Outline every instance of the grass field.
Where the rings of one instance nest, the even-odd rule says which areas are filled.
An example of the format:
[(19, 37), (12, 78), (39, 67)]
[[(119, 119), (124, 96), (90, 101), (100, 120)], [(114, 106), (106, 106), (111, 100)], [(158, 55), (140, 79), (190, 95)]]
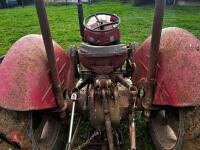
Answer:
[[(104, 12), (115, 13), (121, 17), (121, 25), (122, 43), (128, 43), (133, 41), (142, 42), (151, 34), (151, 29), (153, 14), (153, 6), (151, 5), (139, 7), (133, 7), (130, 3), (123, 4), (117, 1), (112, 2), (108, 1), (101, 1), (103, 2), (95, 3), (91, 6), (87, 5), (84, 5), (85, 11), (85, 16), (97, 12)], [(30, 34), (40, 33), (40, 31), (35, 9), (33, 6), (27, 6), (29, 7), (0, 10), (0, 55), (5, 54), (9, 48), (16, 40), (25, 35)], [(48, 6), (47, 8), (49, 19), (51, 29), (53, 38), (56, 41), (65, 49), (71, 45), (78, 45), (81, 43), (81, 39), (79, 33), (78, 21), (76, 7), (75, 5), (70, 5), (66, 6)], [(166, 8), (164, 23), (164, 27), (177, 26), (188, 30), (200, 39), (200, 8), (196, 7), (183, 7), (177, 6), (172, 8)], [(150, 139), (146, 125), (140, 118), (141, 118), (138, 113), (137, 126), (137, 139), (138, 145), (140, 150), (153, 150), (154, 148)], [(127, 133), (128, 129), (123, 125), (121, 129), (123, 133)], [(86, 130), (88, 128), (83, 128), (81, 134)], [(127, 139), (129, 135), (125, 134), (125, 139)], [(125, 140), (126, 144), (129, 141)]]
[[(153, 6), (134, 7), (128, 3), (124, 4), (117, 2), (104, 1), (99, 3), (95, 3), (91, 6), (85, 5), (85, 16), (97, 12), (107, 12), (114, 13), (120, 16), (122, 21), (121, 25), (122, 41), (124, 43), (128, 43), (132, 41), (136, 41), (141, 42), (145, 40), (151, 33), (151, 29), (153, 12)], [(16, 40), (25, 35), (35, 33), (40, 33), (38, 22), (35, 9), (33, 6), (28, 6), (30, 7), (0, 10), (0, 55), (5, 54), (9, 48)], [(75, 5), (69, 5), (67, 6), (51, 6), (47, 7), (50, 25), (51, 27), (53, 39), (57, 41), (62, 47), (66, 49), (70, 45), (78, 45), (81, 41), (79, 34), (79, 31), (76, 7)], [(173, 26), (178, 26), (186, 29), (190, 31), (200, 39), (200, 9), (197, 7), (178, 7), (178, 6), (174, 8), (166, 8), (164, 27)]]

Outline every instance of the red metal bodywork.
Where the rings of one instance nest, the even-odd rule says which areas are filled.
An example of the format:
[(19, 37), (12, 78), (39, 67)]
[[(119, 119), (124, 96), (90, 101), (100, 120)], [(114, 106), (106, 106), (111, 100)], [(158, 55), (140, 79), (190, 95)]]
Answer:
[(105, 57), (89, 57), (88, 58), (87, 53), (84, 53), (79, 50), (78, 52), (80, 61), (84, 67), (96, 73), (100, 74), (104, 74), (112, 72), (116, 69), (121, 67), (126, 59), (128, 54), (127, 53), (129, 52), (125, 51), (120, 55)]
[[(52, 84), (50, 78), (50, 72), (47, 58), (43, 42), (42, 36), (38, 35), (29, 35), (22, 38), (15, 43), (8, 52), (0, 66), (0, 86), (1, 84), (0, 93), (0, 107), (14, 110), (23, 111), (43, 109), (53, 108), (57, 107), (54, 95), (52, 89)], [(62, 86), (63, 90), (71, 91), (74, 86), (74, 76), (73, 67), (68, 55), (64, 53), (63, 49), (55, 42), (53, 42), (56, 59), (56, 63), (58, 72)]]
[[(187, 31), (179, 28), (171, 27), (162, 30), (161, 40), (159, 54), (159, 60), (156, 81), (156, 86), (154, 99), (153, 104), (157, 105), (161, 105), (180, 106), (180, 107), (187, 106), (195, 106), (200, 105), (200, 91), (199, 93), (200, 85), (200, 50), (200, 41)], [(142, 46), (137, 49), (133, 56), (133, 63), (136, 63), (136, 69), (132, 77), (133, 82), (140, 87), (145, 87), (145, 84), (147, 75), (148, 65), (149, 53), (151, 42), (151, 36), (142, 44)]]
[(85, 29), (84, 34), (84, 41), (88, 43), (95, 43), (95, 45), (99, 45), (104, 46), (111, 44), (109, 43), (119, 42), (120, 40), (120, 32), (119, 28), (116, 29), (111, 31), (105, 32), (93, 32), (87, 29)]

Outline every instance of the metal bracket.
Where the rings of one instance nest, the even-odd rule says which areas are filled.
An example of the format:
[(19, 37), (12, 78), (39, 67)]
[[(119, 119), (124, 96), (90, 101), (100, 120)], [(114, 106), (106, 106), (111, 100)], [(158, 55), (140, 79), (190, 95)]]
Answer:
[(78, 99), (78, 93), (74, 93), (72, 94), (70, 99), (73, 101), (77, 101)]

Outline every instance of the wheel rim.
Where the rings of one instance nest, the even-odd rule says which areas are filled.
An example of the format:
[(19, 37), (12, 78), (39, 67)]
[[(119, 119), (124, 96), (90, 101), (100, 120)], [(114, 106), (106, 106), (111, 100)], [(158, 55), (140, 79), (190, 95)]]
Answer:
[(36, 113), (32, 113), (31, 118), (31, 127), (32, 139), (38, 149), (46, 149), (50, 150), (53, 149), (54, 146), (56, 141), (59, 139), (59, 134), (61, 127), (61, 123), (59, 122), (57, 117), (51, 114), (40, 112), (34, 112)]
[(182, 119), (181, 111), (180, 111), (177, 109), (172, 109), (170, 110), (164, 110), (156, 112), (154, 112), (152, 118), (150, 122), (151, 129), (150, 129), (154, 134), (153, 141), (156, 141), (157, 143), (161, 148), (161, 149), (170, 150), (176, 149), (176, 147), (178, 147), (181, 145), (184, 134), (184, 125)]

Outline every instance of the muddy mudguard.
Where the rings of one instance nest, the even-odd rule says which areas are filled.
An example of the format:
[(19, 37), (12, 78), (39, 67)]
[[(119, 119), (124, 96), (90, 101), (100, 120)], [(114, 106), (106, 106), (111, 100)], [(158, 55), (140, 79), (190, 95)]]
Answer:
[[(43, 42), (42, 35), (28, 35), (23, 37), (16, 42), (12, 46), (6, 55), (3, 61), (0, 66), (0, 107), (13, 110), (20, 111), (38, 110), (42, 109), (55, 108), (57, 107), (52, 89), (52, 85), (50, 77), (50, 70), (48, 66), (48, 62)], [(62, 84), (62, 89), (70, 92), (74, 85), (75, 82), (74, 77), (73, 67), (69, 57), (59, 45), (55, 42), (53, 42), (54, 49), (56, 58), (56, 64), (60, 80)]]
[[(161, 40), (159, 54), (159, 58), (157, 66), (157, 72), (156, 83), (155, 96), (152, 104), (159, 105), (165, 105), (182, 107), (187, 106), (200, 106), (200, 42), (197, 38), (187, 31), (179, 28), (174, 27), (170, 27), (162, 30)], [(142, 88), (145, 86), (146, 76), (147, 78), (148, 64), (149, 54), (151, 43), (151, 37), (149, 37), (136, 51), (133, 56), (132, 62), (136, 64), (136, 69), (132, 76), (132, 80), (138, 87)]]

